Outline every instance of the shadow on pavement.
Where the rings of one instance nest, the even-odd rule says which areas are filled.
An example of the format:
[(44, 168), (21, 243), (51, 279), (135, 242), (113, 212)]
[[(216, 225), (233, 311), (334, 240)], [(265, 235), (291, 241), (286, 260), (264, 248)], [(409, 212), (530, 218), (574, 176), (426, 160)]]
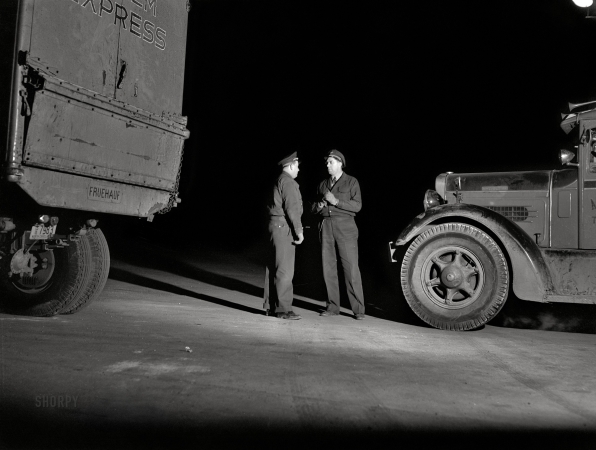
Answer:
[[(227, 267), (244, 266), (237, 271), (261, 269), (260, 262), (264, 261), (265, 256), (259, 248), (234, 254), (230, 249), (217, 250), (212, 248), (191, 250), (174, 246), (170, 248), (139, 240), (128, 240), (125, 249), (119, 247), (113, 252), (116, 259), (138, 267), (155, 269), (222, 288), (235, 291), (263, 299), (264, 288), (217, 272), (203, 269), (193, 263), (193, 258), (204, 264), (210, 258), (214, 258)], [(308, 259), (304, 254), (296, 260), (296, 274), (294, 280), (294, 291), (296, 295), (313, 299), (317, 304), (297, 299), (293, 301), (294, 306), (318, 313), (324, 310), (326, 294), (319, 261), (311, 254)], [(367, 278), (367, 272), (363, 270), (362, 274), (365, 288), (366, 315), (392, 321), (407, 323), (414, 323), (425, 326), (410, 310), (395, 302), (394, 297), (381, 285)], [(110, 278), (168, 292), (200, 298), (199, 294), (113, 267), (110, 270)], [(341, 306), (350, 311), (350, 304), (342, 289)], [(228, 306), (240, 309), (245, 308), (235, 303), (217, 299)], [(251, 312), (258, 311), (262, 314), (263, 310), (248, 308)], [(345, 317), (352, 317), (351, 313), (341, 312)], [(262, 265), (262, 277), (264, 282), (264, 265)], [(340, 273), (340, 282), (343, 286), (343, 280)]]
[(255, 314), (263, 315), (263, 311), (259, 309), (246, 306), (233, 302), (202, 294), (159, 281), (152, 279), (123, 270), (115, 268), (110, 268), (110, 278), (116, 280), (148, 288), (194, 298), (227, 307)]
[[(223, 288), (236, 291), (259, 298), (263, 298), (263, 288), (242, 280), (215, 271), (220, 269), (207, 270), (197, 267), (193, 261), (204, 263), (215, 254), (221, 265), (238, 273), (252, 270), (252, 276), (255, 280), (255, 270), (260, 270), (265, 256), (262, 246), (255, 245), (237, 252), (229, 248), (191, 249), (174, 245), (170, 247), (158, 246), (153, 243), (139, 240), (127, 240), (124, 250), (116, 246), (115, 257), (123, 261), (141, 267), (157, 269)], [(360, 262), (365, 294), (366, 315), (381, 319), (426, 328), (430, 328), (411, 311), (403, 295), (400, 283), (400, 263), (386, 263), (382, 249), (363, 251)], [(489, 324), (496, 327), (596, 334), (596, 305), (546, 304), (523, 301), (511, 294), (502, 311)], [(324, 309), (326, 296), (320, 260), (316, 245), (305, 246), (296, 259), (296, 272), (294, 280), (295, 294), (320, 302), (320, 306), (299, 300), (294, 301), (294, 306), (318, 312)], [(340, 305), (350, 311), (350, 305), (343, 292)], [(121, 276), (113, 268), (109, 277)]]
[[(127, 418), (118, 416), (119, 411), (98, 411), (92, 416), (84, 417), (38, 409), (33, 411), (15, 404), (6, 405), (1, 416), (4, 425), (0, 440), (3, 449), (115, 449), (192, 449), (287, 449), (356, 449), (363, 448), (386, 449), (422, 449), (436, 447), (445, 450), (468, 450), (476, 449), (489, 450), (541, 448), (553, 448), (560, 446), (577, 450), (592, 450), (596, 434), (593, 430), (555, 429), (475, 429), (463, 429), (442, 427), (431, 424), (404, 425), (399, 423), (381, 425), (368, 422), (352, 424), (342, 423), (326, 424), (323, 417), (319, 423), (312, 422), (304, 424), (287, 423), (274, 417), (268, 420), (254, 418), (234, 419), (212, 417), (154, 418), (134, 422)], [(7, 414), (9, 405), (12, 414)], [(34, 433), (30, 427), (34, 423)]]
[[(263, 316), (264, 312), (262, 309), (254, 308), (226, 300), (199, 293), (175, 286), (171, 284), (159, 281), (124, 270), (116, 268), (110, 268), (110, 279), (116, 280), (143, 287), (202, 300), (222, 306)], [(294, 299), (293, 306), (318, 313), (325, 309), (323, 306), (298, 299)], [(342, 315), (350, 317), (352, 314), (342, 313)]]
[[(188, 250), (181, 251), (174, 248), (168, 249), (154, 245), (150, 243), (137, 242), (131, 244), (127, 251), (120, 251), (114, 252), (117, 259), (139, 267), (155, 269), (178, 275), (185, 278), (209, 284), (218, 287), (240, 292), (249, 295), (263, 298), (263, 288), (228, 276), (199, 268), (188, 261), (194, 255), (188, 256)], [(235, 255), (229, 255), (230, 261), (229, 265), (233, 267)], [(112, 279), (112, 268), (109, 275)]]
[(490, 325), (506, 328), (529, 329), (590, 334), (596, 334), (596, 305), (569, 304), (555, 303), (539, 303), (520, 300), (511, 294), (505, 305), (496, 318), (491, 321)]

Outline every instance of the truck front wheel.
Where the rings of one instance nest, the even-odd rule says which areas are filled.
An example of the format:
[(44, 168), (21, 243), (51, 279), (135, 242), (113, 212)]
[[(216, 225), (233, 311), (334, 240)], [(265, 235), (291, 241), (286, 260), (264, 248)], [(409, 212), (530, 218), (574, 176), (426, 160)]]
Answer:
[(460, 331), (478, 328), (494, 318), (504, 305), (509, 291), (509, 273), (506, 259), (497, 243), (488, 235), (479, 229), (469, 225), (460, 223), (448, 223), (435, 226), (425, 231), (412, 242), (405, 254), (401, 269), (401, 284), (406, 300), (411, 308), (422, 320), (435, 328)]
[[(6, 256), (0, 260), (0, 312), (32, 316), (51, 316), (61, 312), (73, 312), (96, 297), (104, 286), (109, 268), (109, 255), (106, 244), (103, 254), (97, 250), (99, 240), (102, 245), (106, 242), (100, 230), (89, 230), (86, 235), (81, 235), (77, 240), (71, 241), (67, 247), (47, 250), (21, 252), (16, 256), (29, 261), (29, 265), (34, 268), (32, 273), (12, 275), (10, 262), (16, 257)], [(107, 256), (107, 260), (100, 261), (102, 256)]]

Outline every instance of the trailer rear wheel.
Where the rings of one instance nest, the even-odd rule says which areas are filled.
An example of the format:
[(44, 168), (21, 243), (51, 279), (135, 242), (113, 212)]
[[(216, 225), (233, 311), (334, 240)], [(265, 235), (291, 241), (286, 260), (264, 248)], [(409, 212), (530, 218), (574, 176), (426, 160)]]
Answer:
[(402, 290), (411, 309), (424, 321), (435, 328), (462, 331), (480, 327), (496, 316), (506, 301), (509, 289), (509, 274), (507, 262), (499, 246), (491, 237), (479, 229), (469, 225), (458, 223), (449, 223), (435, 226), (424, 232), (415, 239), (407, 250), (402, 263), (401, 274)]
[(89, 275), (85, 284), (82, 288), (80, 293), (74, 298), (72, 302), (60, 310), (60, 314), (72, 314), (87, 306), (100, 295), (104, 287), (108, 277), (110, 265), (110, 257), (109, 248), (103, 232), (99, 229), (92, 229), (87, 231), (85, 237), (90, 246), (91, 251), (88, 269), (89, 269)]
[(66, 309), (74, 308), (74, 306), (81, 297), (89, 296), (89, 292), (95, 285), (95, 292), (100, 291), (104, 283), (94, 283), (93, 279), (97, 277), (94, 261), (94, 239), (90, 239), (88, 235), (82, 235), (77, 240), (71, 241), (67, 247), (43, 251), (41, 250), (23, 254), (32, 261), (29, 266), (35, 267), (32, 274), (11, 274), (11, 267), (10, 263), (14, 255), (5, 256), (0, 262), (0, 311), (8, 313), (33, 316), (52, 316)]

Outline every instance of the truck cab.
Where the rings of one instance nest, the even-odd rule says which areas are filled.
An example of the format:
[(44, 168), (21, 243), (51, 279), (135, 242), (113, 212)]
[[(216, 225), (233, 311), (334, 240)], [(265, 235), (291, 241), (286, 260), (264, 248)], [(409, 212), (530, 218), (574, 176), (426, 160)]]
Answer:
[(497, 315), (512, 292), (518, 299), (539, 302), (596, 304), (596, 101), (579, 105), (571, 105), (561, 124), (562, 129), (573, 139), (572, 149), (562, 149), (559, 155), (563, 168), (558, 170), (482, 173), (443, 173), (436, 178), (435, 189), (426, 191), (424, 202), (425, 212), (416, 217), (390, 245), (391, 262), (397, 262), (395, 250), (402, 245), (408, 247), (401, 261), (401, 284), (407, 303), (421, 319), (436, 328), (454, 330), (467, 330), (480, 327)]

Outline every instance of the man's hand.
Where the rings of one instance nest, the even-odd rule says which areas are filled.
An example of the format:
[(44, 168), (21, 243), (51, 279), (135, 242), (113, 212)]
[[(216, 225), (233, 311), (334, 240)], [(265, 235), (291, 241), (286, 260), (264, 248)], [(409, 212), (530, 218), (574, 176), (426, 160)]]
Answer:
[(294, 244), (297, 245), (301, 244), (304, 240), (304, 236), (303, 233), (300, 233), (297, 235), (298, 239), (294, 241)]
[(336, 197), (329, 191), (324, 194), (324, 198), (328, 203), (332, 205), (336, 205), (337, 201)]

